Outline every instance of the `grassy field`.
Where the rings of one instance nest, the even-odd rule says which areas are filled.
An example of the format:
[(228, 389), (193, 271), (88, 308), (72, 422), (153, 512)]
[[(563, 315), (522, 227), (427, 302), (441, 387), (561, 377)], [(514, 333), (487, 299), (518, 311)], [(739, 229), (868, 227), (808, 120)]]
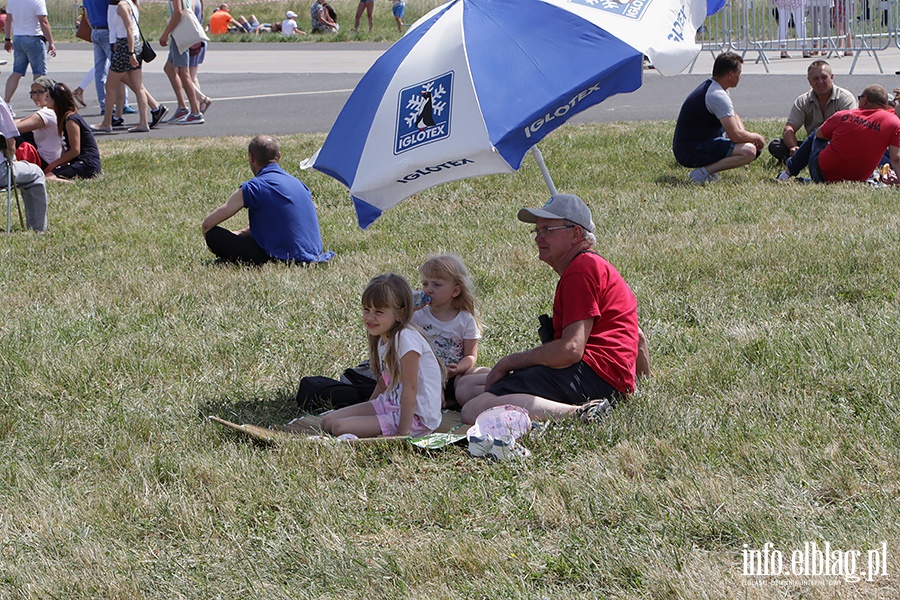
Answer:
[[(770, 158), (723, 176), (719, 185), (691, 187), (669, 152), (672, 124), (564, 126), (541, 145), (558, 187), (587, 199), (600, 232), (598, 250), (619, 268), (638, 298), (641, 323), (649, 338), (655, 374), (601, 426), (559, 422), (526, 444), (534, 454), (527, 460), (500, 464), (469, 458), (461, 446), (428, 453), (403, 445), (355, 447), (297, 442), (264, 449), (207, 422), (207, 414), (269, 426), (297, 416), (293, 399), (301, 375), (336, 375), (366, 354), (358, 298), (369, 277), (391, 269), (414, 279), (417, 265), (432, 252), (460, 253), (474, 275), (485, 332), (481, 364), (537, 343), (537, 314), (548, 312), (557, 276), (537, 258), (527, 226), (514, 220), (518, 207), (540, 205), (548, 194), (530, 158), (518, 174), (470, 180), (430, 190), (394, 208), (365, 232), (359, 230), (344, 188), (319, 173), (303, 173), (317, 202), (326, 247), (338, 253), (332, 263), (308, 268), (271, 265), (256, 269), (214, 266), (200, 235), (200, 220), (251, 175), (245, 161), (246, 139), (102, 141), (104, 175), (98, 181), (51, 186), (50, 230), (42, 236), (18, 232), (0, 239), (0, 598), (367, 598), (685, 598), (897, 598), (898, 579), (900, 331), (900, 206), (896, 192), (857, 185), (778, 185)], [(812, 543), (856, 557), (855, 572), (866, 571), (869, 552), (888, 548), (882, 572), (855, 583), (842, 575), (761, 577), (743, 574), (749, 550), (778, 549), (788, 570), (793, 553)], [(323, 142), (322, 135), (283, 138), (284, 166), (292, 171)], [(769, 120), (747, 124), (770, 137), (781, 125)]]
[[(358, 4), (357, 0), (329, 0), (337, 13), (341, 30), (336, 34), (324, 34), (284, 37), (280, 34), (231, 34), (211, 36), (212, 40), (218, 42), (258, 42), (299, 43), (349, 41), (392, 42), (400, 38), (391, 9), (390, 0), (379, 0), (375, 5), (373, 13), (374, 23), (373, 31), (369, 32), (365, 12), (362, 17), (359, 32), (353, 32), (354, 19)], [(261, 23), (281, 22), (289, 9), (298, 14), (297, 23), (306, 32), (310, 31), (310, 0), (295, 2), (278, 0), (270, 2), (234, 2), (229, 5), (230, 12), (236, 20), (241, 14), (248, 18), (255, 14)], [(63, 0), (48, 0), (48, 9), (55, 42), (76, 42), (74, 25), (78, 12), (71, 2)], [(154, 1), (141, 2), (141, 25), (146, 38), (152, 42), (158, 39), (166, 24), (168, 17), (168, 6), (167, 1)], [(409, 25), (435, 7), (441, 4), (441, 0), (407, 0), (404, 22)], [(222, 3), (206, 0), (204, 4), (204, 15), (207, 22), (212, 11)]]

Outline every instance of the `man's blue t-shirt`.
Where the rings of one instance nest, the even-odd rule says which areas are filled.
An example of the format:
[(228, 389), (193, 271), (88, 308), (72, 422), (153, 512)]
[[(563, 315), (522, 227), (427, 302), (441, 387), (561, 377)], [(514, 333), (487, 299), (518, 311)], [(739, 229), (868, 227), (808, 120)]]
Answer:
[(108, 29), (108, 24), (107, 11), (109, 4), (108, 0), (83, 0), (83, 5), (86, 9), (88, 13), (90, 23), (93, 29), (94, 28)]
[(241, 189), (245, 206), (248, 210), (251, 235), (258, 245), (272, 257), (286, 261), (311, 263), (329, 260), (334, 253), (324, 253), (316, 211), (308, 188), (301, 181), (284, 171), (278, 164), (273, 163), (263, 167), (254, 178), (242, 184)]

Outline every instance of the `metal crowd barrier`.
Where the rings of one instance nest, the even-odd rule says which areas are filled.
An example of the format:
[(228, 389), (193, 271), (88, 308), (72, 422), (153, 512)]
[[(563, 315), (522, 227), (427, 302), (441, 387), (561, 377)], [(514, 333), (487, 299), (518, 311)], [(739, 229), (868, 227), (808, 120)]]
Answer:
[(73, 31), (75, 30), (77, 18), (81, 11), (81, 4), (79, 0), (47, 0), (48, 17), (52, 31), (66, 29)]
[(854, 57), (849, 73), (852, 74), (860, 56), (865, 53), (874, 58), (880, 72), (884, 72), (878, 53), (894, 45), (900, 47), (898, 32), (898, 0), (731, 0), (720, 12), (707, 19), (697, 34), (703, 50), (715, 54), (728, 50), (736, 52), (763, 64), (768, 73), (772, 57), (807, 55), (829, 58)]

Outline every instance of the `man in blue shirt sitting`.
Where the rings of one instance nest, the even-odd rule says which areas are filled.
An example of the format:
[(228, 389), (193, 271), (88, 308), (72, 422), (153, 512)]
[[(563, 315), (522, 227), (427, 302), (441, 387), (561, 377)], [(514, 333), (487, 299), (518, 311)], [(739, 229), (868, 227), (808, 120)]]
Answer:
[[(254, 178), (246, 182), (221, 206), (208, 215), (202, 223), (202, 231), (209, 249), (223, 262), (239, 262), (259, 265), (274, 260), (302, 263), (324, 262), (334, 257), (334, 252), (324, 252), (316, 212), (309, 189), (301, 181), (284, 171), (279, 165), (280, 153), (278, 142), (272, 136), (260, 135), (251, 140), (248, 148), (249, 162)], [(250, 226), (234, 233), (218, 225), (247, 207)]]

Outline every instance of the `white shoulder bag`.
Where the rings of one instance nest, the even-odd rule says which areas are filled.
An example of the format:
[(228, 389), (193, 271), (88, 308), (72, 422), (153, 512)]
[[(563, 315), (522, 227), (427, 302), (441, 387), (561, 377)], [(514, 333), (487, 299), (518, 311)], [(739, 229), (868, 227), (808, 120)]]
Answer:
[(176, 26), (171, 33), (171, 39), (174, 40), (178, 50), (183, 53), (187, 51), (192, 46), (202, 41), (209, 41), (209, 37), (206, 34), (193, 11), (190, 7), (185, 8), (182, 2), (183, 10), (181, 18)]

